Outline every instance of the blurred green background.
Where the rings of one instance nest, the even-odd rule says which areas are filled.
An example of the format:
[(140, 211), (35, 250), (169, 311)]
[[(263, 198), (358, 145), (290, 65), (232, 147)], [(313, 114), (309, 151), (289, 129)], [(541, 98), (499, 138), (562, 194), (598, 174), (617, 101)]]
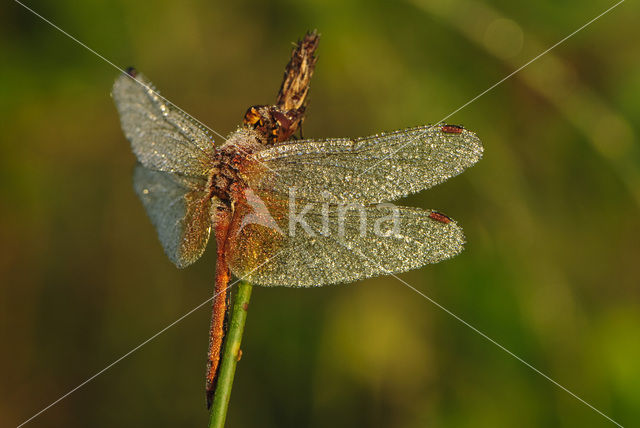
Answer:
[[(485, 144), (485, 158), (462, 175), (402, 203), (442, 210), (462, 223), (469, 241), (466, 250), (455, 259), (404, 274), (402, 278), (623, 425), (640, 424), (640, 158), (638, 144), (640, 101), (639, 5), (629, 0), (447, 120), (475, 131)], [(0, 169), (0, 341), (0, 426), (15, 426), (205, 300), (213, 289), (214, 253), (211, 248), (193, 267), (179, 272), (165, 256), (130, 182), (134, 160), (108, 93), (118, 71), (10, 0), (0, 7), (0, 111), (2, 118)], [(248, 105), (273, 102), (294, 41), (315, 27), (322, 35), (304, 131), (310, 137), (357, 136), (438, 121), (612, 5), (612, 1), (525, 2), (463, 0), (262, 2), (100, 1), (28, 1), (28, 5), (122, 68), (132, 64), (145, 73), (169, 99), (224, 135), (235, 129)], [(614, 426), (601, 416), (393, 278), (385, 277), (350, 285), (315, 289), (255, 289), (228, 416), (229, 427), (369, 426), (378, 427)], [(205, 426), (204, 371), (210, 313), (206, 305), (31, 422), (32, 427)]]

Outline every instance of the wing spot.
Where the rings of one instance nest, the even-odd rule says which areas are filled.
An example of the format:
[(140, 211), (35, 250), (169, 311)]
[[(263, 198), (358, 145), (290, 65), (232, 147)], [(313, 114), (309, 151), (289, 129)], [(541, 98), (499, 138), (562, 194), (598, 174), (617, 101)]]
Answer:
[(447, 216), (443, 214), (439, 213), (435, 211), (433, 211), (429, 214), (429, 218), (447, 224), (451, 222), (452, 220)]
[(443, 125), (441, 128), (442, 132), (452, 134), (460, 134), (462, 133), (464, 129), (462, 126), (456, 125)]

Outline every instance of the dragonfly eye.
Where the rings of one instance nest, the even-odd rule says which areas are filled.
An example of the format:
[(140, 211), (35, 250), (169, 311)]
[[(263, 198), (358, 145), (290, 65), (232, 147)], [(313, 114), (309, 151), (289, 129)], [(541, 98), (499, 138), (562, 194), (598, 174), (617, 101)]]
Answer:
[(126, 69), (126, 73), (130, 76), (134, 78), (135, 78), (137, 74), (137, 70), (133, 67), (131, 66)]
[(274, 111), (273, 112), (273, 116), (279, 126), (279, 127), (287, 129), (291, 127), (293, 121), (289, 118), (286, 114), (276, 110)]
[(250, 107), (245, 114), (244, 119), (244, 123), (248, 125), (254, 125), (261, 121), (261, 116), (256, 107)]

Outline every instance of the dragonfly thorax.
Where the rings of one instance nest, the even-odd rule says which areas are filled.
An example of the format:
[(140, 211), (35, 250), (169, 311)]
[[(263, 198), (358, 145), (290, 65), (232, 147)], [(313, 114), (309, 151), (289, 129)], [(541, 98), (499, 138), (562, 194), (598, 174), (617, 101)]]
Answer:
[(214, 156), (213, 166), (209, 174), (208, 183), (210, 194), (217, 197), (224, 203), (229, 204), (233, 198), (233, 191), (246, 186), (246, 184), (239, 173), (240, 167), (252, 153), (264, 148), (264, 146), (259, 133), (254, 131), (240, 128), (230, 136), (225, 143), (216, 152)]
[(232, 188), (234, 184), (238, 185), (242, 185), (243, 181), (239, 175), (237, 166), (239, 154), (221, 150), (217, 152), (213, 167), (209, 175), (208, 185), (211, 196), (215, 196), (223, 202), (228, 204), (231, 200)]

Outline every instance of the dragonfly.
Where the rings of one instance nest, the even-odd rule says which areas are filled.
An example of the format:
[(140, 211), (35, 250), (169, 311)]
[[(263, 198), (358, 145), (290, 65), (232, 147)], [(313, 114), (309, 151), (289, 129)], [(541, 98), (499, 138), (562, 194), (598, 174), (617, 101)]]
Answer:
[(212, 232), (216, 243), (216, 274), (206, 380), (207, 402), (211, 404), (224, 334), (224, 319), (228, 307), (227, 292), (232, 275), (262, 286), (314, 287), (355, 281), (375, 276), (399, 273), (453, 257), (462, 250), (465, 241), (462, 229), (453, 219), (437, 211), (393, 205), (389, 202), (431, 187), (459, 174), (481, 158), (483, 150), (480, 140), (474, 133), (459, 126), (440, 123), (356, 138), (301, 139), (292, 137), (291, 132), (300, 122), (307, 90), (291, 105), (251, 107), (245, 115), (244, 123), (221, 144), (216, 145), (205, 127), (162, 97), (144, 75), (131, 68), (116, 79), (112, 92), (124, 133), (138, 161), (133, 174), (134, 188), (154, 226), (166, 255), (179, 269), (189, 266), (201, 257)]

